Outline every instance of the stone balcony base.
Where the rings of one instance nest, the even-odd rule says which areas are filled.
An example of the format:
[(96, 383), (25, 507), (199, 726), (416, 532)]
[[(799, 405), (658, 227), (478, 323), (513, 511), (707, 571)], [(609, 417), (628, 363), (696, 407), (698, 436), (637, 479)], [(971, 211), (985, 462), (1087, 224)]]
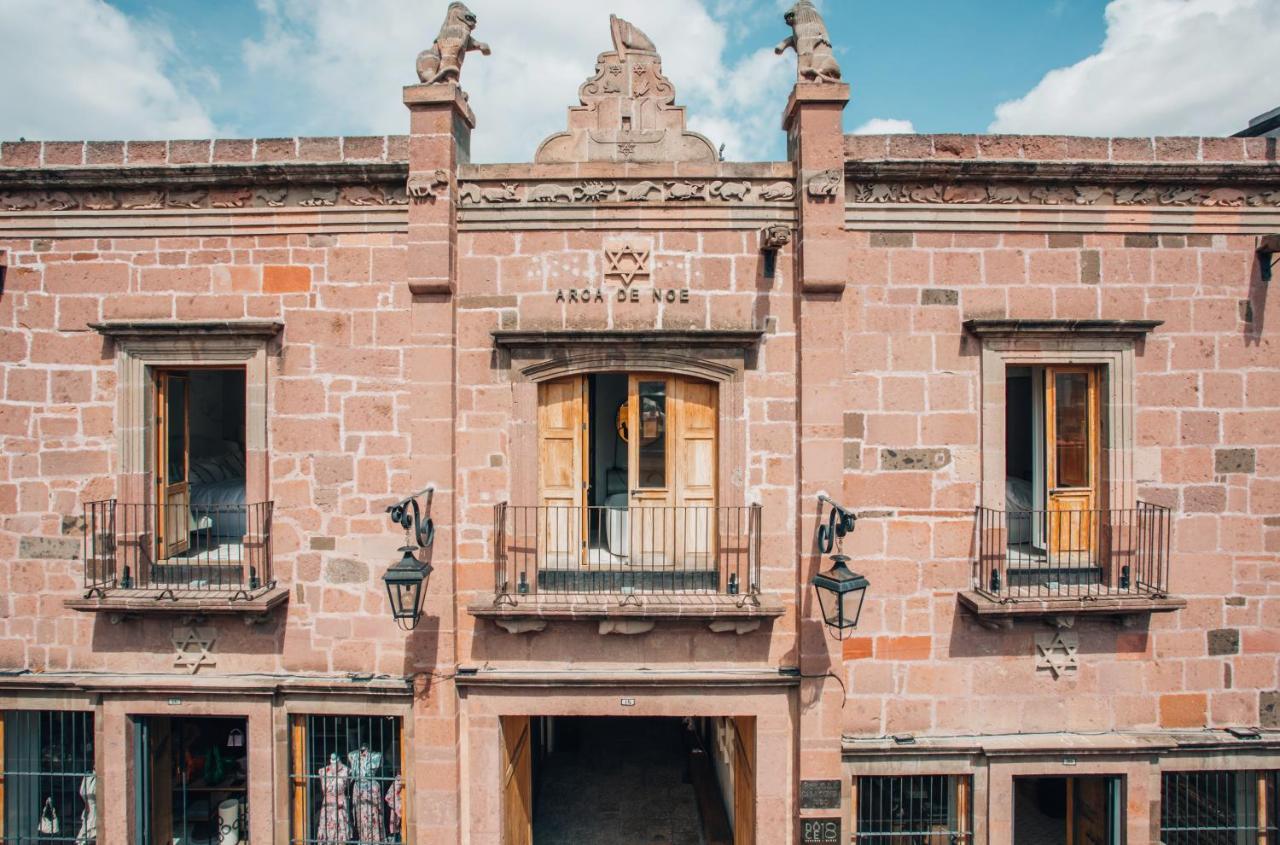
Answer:
[(244, 593), (233, 590), (195, 590), (176, 589), (170, 592), (159, 589), (111, 589), (101, 596), (64, 600), (64, 606), (75, 611), (109, 614), (110, 621), (115, 623), (142, 616), (163, 615), (176, 615), (186, 618), (195, 618), (213, 615), (240, 615), (247, 624), (263, 622), (274, 609), (288, 600), (290, 590), (285, 587), (273, 587)]
[(1126, 594), (1095, 594), (1055, 598), (1030, 595), (1022, 596), (1014, 594), (999, 600), (979, 591), (963, 591), (958, 594), (960, 606), (976, 617), (980, 624), (989, 627), (1010, 627), (1015, 619), (1039, 620), (1060, 628), (1070, 628), (1077, 616), (1094, 616), (1111, 617), (1125, 625), (1136, 617), (1153, 613), (1173, 612), (1186, 607), (1186, 599), (1156, 595)]
[(574, 594), (549, 596), (502, 596), (497, 601), (475, 602), (468, 606), (468, 612), (479, 619), (490, 619), (499, 627), (511, 633), (532, 633), (544, 630), (551, 621), (597, 621), (600, 634), (641, 634), (652, 630), (658, 622), (681, 621), (704, 621), (712, 632), (745, 634), (758, 629), (764, 622), (783, 615), (782, 604), (773, 599), (760, 599), (758, 603), (750, 597), (718, 595), (679, 596), (661, 595)]

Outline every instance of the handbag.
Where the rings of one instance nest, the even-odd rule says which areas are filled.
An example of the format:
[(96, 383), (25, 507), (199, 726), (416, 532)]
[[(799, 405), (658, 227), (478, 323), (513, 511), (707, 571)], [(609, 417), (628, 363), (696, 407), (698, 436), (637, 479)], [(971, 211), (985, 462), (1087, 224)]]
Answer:
[(51, 797), (46, 797), (41, 813), (37, 829), (38, 833), (45, 834), (56, 835), (60, 833), (60, 827), (56, 811), (52, 801)]

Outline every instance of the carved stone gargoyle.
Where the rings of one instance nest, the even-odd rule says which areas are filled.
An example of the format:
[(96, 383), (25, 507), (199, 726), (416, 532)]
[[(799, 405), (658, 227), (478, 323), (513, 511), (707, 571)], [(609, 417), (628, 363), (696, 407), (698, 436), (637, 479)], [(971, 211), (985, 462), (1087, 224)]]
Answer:
[(458, 82), (466, 52), (478, 51), (487, 56), (492, 52), (488, 44), (473, 39), (472, 34), (478, 20), (463, 2), (451, 2), (447, 9), (445, 20), (436, 39), (430, 48), (421, 52), (417, 58), (416, 69), (421, 82), (427, 84)]
[(832, 46), (825, 23), (821, 15), (810, 0), (799, 0), (784, 15), (784, 20), (793, 29), (793, 34), (776, 46), (775, 53), (780, 55), (789, 48), (794, 49), (797, 54), (798, 80), (813, 82), (840, 82), (841, 71), (832, 51)]

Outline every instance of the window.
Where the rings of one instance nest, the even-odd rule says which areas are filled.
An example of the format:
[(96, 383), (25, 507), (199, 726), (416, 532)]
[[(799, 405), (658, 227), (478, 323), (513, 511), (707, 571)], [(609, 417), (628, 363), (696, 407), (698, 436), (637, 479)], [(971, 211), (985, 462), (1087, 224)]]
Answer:
[(243, 718), (211, 717), (148, 717), (133, 718), (133, 807), (137, 845), (163, 843), (241, 842), (248, 836), (248, 759), (247, 720)]
[(1280, 839), (1280, 826), (1276, 823), (1280, 805), (1277, 800), (1277, 771), (1201, 771), (1197, 772), (1167, 772), (1162, 777), (1161, 837), (1165, 845), (1233, 845), (1246, 842), (1250, 845), (1275, 845)]
[(291, 842), (295, 845), (383, 845), (404, 842), (408, 811), (402, 771), (404, 749), (400, 718), (391, 716), (369, 716), (357, 717), (296, 715), (291, 722)]
[(97, 841), (97, 783), (95, 769), (93, 714), (89, 712), (7, 711), (0, 722), (0, 730), (3, 734), (3, 771), (0, 775), (0, 792), (3, 796), (3, 814), (0, 818), (0, 843), (92, 843)]
[(930, 775), (874, 776), (856, 778), (854, 786), (854, 816), (856, 841), (894, 845), (907, 842), (972, 843), (971, 780), (966, 776)]

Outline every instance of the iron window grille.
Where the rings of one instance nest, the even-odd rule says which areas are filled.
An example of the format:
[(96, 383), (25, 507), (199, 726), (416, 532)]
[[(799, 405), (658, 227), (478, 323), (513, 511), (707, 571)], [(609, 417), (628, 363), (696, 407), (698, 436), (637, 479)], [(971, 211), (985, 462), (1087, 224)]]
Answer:
[(400, 718), (392, 716), (294, 716), (291, 727), (292, 845), (392, 845), (403, 842), (407, 825), (408, 804), (403, 779), (404, 740)]
[(862, 776), (855, 780), (855, 813), (856, 827), (853, 841), (863, 843), (891, 843), (895, 845), (937, 845), (944, 842), (965, 845), (973, 842), (969, 777), (941, 775), (907, 776)]
[(6, 711), (0, 724), (3, 735), (3, 771), (0, 775), (0, 792), (3, 796), (3, 814), (0, 818), (0, 841), (8, 845), (44, 845), (48, 843), (97, 843), (97, 811), (93, 713), (86, 712), (46, 711)]
[(1280, 828), (1276, 816), (1278, 811), (1277, 790), (1278, 772), (1274, 771), (1198, 771), (1194, 772), (1167, 772), (1162, 777), (1161, 840), (1164, 845), (1236, 845), (1241, 842), (1275, 845), (1280, 841)]

